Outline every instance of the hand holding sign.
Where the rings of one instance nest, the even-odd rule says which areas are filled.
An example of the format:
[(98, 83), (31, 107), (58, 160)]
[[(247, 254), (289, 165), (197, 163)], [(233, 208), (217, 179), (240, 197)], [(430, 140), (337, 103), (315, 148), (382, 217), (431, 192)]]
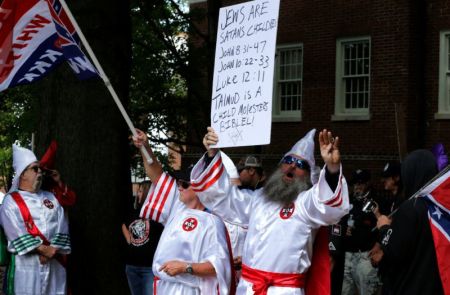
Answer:
[(203, 143), (207, 151), (209, 157), (214, 157), (217, 152), (218, 149), (217, 148), (213, 148), (210, 146), (216, 145), (218, 145), (217, 144), (219, 140), (218, 135), (217, 135), (212, 127), (207, 127), (207, 132), (204, 137), (203, 139)]

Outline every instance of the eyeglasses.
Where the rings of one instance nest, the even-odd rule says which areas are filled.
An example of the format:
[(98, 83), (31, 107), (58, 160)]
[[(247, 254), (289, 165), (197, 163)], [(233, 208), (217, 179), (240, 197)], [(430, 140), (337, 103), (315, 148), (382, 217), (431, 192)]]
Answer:
[(244, 167), (237, 169), (239, 174), (244, 170), (248, 169), (248, 167)]
[(310, 171), (310, 167), (309, 163), (305, 160), (299, 159), (292, 156), (287, 156), (283, 158), (281, 162), (289, 165), (293, 163), (295, 163), (295, 165), (297, 168), (305, 170)]
[(177, 185), (178, 187), (182, 187), (184, 189), (188, 189), (191, 185), (191, 183), (187, 181), (183, 180), (177, 180)]
[(37, 165), (33, 166), (27, 168), (31, 170), (32, 170), (36, 173), (38, 173), (40, 169), (41, 168)]

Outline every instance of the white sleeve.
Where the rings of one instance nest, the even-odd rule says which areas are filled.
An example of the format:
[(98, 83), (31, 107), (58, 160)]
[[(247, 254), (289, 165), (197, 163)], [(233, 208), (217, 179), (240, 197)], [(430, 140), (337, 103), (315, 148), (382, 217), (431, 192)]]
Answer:
[(320, 173), (319, 180), (312, 188), (301, 195), (297, 200), (300, 204), (299, 204), (306, 222), (319, 226), (331, 225), (338, 222), (342, 217), (348, 213), (349, 209), (349, 196), (347, 184), (342, 172), (342, 166), (340, 169), (340, 173), (337, 187), (334, 193), (329, 186), (325, 178), (325, 166)]
[(226, 170), (222, 161), (222, 152), (218, 152), (209, 165), (205, 168), (205, 156), (200, 159), (193, 169), (191, 175), (191, 183), (194, 190), (197, 194), (204, 206), (223, 219), (231, 223), (238, 224), (245, 226), (248, 224), (252, 197), (256, 192), (249, 190), (241, 190), (235, 185), (230, 182), (230, 177)]
[(68, 226), (68, 221), (65, 215), (63, 207), (59, 203), (54, 195), (50, 193), (49, 193), (56, 204), (57, 204), (55, 209), (57, 210), (58, 218), (58, 222), (57, 229), (55, 235), (51, 238), (50, 242), (52, 246), (58, 249), (58, 253), (66, 254), (70, 254), (71, 250), (71, 244)]
[(164, 172), (163, 172), (159, 178), (156, 183), (152, 183), (151, 187), (144, 203), (141, 209), (140, 217), (146, 219), (151, 219), (164, 225), (165, 225), (168, 220), (170, 216), (176, 209), (180, 205), (179, 196), (179, 191), (177, 187), (175, 179), (171, 176)]
[[(231, 283), (233, 278), (232, 273), (232, 261), (229, 247), (230, 247), (229, 241), (227, 237), (226, 229), (222, 221), (218, 217), (211, 215), (212, 223), (204, 240), (204, 244), (202, 248), (201, 258), (201, 262), (210, 262), (214, 267), (216, 274), (215, 280), (212, 280), (206, 277), (200, 279), (200, 286), (201, 294), (214, 294), (218, 291), (219, 294), (230, 294)], [(215, 285), (217, 281), (218, 286)]]

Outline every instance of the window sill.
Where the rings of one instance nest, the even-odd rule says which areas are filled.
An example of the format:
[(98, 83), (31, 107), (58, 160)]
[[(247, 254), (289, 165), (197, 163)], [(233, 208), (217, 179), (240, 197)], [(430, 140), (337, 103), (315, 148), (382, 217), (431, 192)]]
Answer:
[(450, 119), (450, 113), (444, 113), (440, 112), (442, 113), (435, 113), (434, 115), (434, 119), (437, 120), (446, 120)]
[(302, 117), (300, 113), (299, 115), (294, 116), (294, 115), (287, 116), (273, 115), (272, 117), (272, 121), (275, 122), (300, 122), (302, 121)]
[(208, 1), (206, 0), (188, 0), (189, 5), (192, 4), (204, 2)]
[(331, 121), (367, 121), (371, 119), (371, 115), (370, 113), (368, 114), (335, 114), (331, 116)]

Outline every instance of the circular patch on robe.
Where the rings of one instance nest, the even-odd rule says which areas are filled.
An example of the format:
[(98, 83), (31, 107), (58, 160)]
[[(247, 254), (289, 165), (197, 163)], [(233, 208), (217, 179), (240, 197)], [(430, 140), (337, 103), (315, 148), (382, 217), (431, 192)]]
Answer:
[(132, 222), (129, 226), (130, 237), (130, 241), (132, 245), (137, 247), (141, 246), (145, 244), (149, 241), (150, 225), (150, 224), (149, 220), (145, 219), (137, 219)]
[(54, 208), (54, 204), (48, 199), (44, 199), (43, 203), (47, 208), (52, 209)]
[(280, 210), (280, 216), (282, 219), (286, 219), (290, 218), (293, 214), (295, 210), (295, 205), (293, 202), (288, 205), (284, 207)]
[(197, 219), (192, 217), (188, 217), (183, 223), (182, 226), (183, 230), (188, 232), (192, 231), (197, 227), (198, 223)]

